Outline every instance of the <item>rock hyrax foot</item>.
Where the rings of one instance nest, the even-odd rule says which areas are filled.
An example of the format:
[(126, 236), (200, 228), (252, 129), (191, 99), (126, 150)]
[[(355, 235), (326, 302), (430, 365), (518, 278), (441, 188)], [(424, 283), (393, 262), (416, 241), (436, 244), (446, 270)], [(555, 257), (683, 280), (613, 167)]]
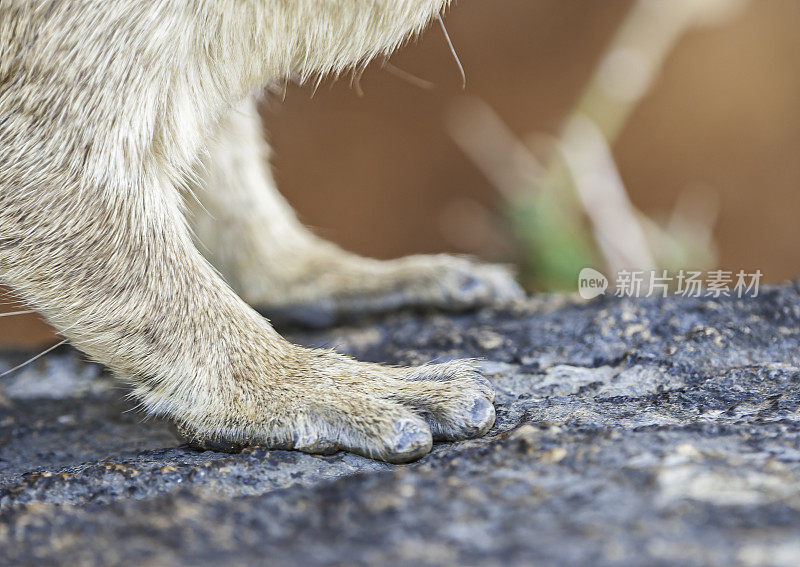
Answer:
[[(524, 292), (509, 269), (502, 265), (482, 264), (463, 258), (446, 255), (419, 255), (380, 263), (380, 268), (372, 268), (376, 273), (360, 273), (358, 266), (352, 267), (352, 276), (336, 279), (339, 283), (334, 287), (320, 287), (303, 291), (300, 298), (278, 303), (256, 300), (255, 304), (264, 315), (277, 324), (319, 328), (404, 308), (418, 309), (431, 307), (451, 311), (460, 311), (480, 306), (512, 301), (524, 297)], [(345, 261), (343, 269), (350, 270)]]
[[(408, 368), (399, 368), (359, 362), (334, 353), (326, 352), (314, 355), (320, 377), (299, 394), (293, 394), (285, 400), (271, 399), (277, 409), (264, 408), (264, 418), (259, 418), (260, 425), (247, 422), (242, 428), (242, 434), (230, 438), (184, 425), (177, 428), (180, 435), (193, 449), (236, 452), (248, 445), (260, 445), (277, 449), (292, 449), (315, 454), (330, 454), (339, 450), (345, 450), (392, 463), (407, 463), (418, 459), (430, 452), (434, 440), (456, 441), (481, 436), (491, 428), (495, 421), (494, 392), (487, 380), (480, 375), (470, 361), (459, 361)], [(279, 415), (289, 415), (291, 419), (280, 420)]]

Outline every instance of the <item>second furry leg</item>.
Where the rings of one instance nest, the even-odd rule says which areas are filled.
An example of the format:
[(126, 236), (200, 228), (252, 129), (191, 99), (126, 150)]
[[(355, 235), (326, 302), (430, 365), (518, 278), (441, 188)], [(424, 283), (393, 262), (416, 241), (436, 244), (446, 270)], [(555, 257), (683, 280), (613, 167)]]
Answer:
[(355, 314), (378, 312), (404, 307), (432, 306), (449, 309), (460, 309), (482, 303), (519, 297), (521, 292), (508, 270), (499, 266), (478, 264), (466, 259), (447, 255), (416, 255), (389, 261), (379, 261), (352, 254), (314, 235), (300, 223), (289, 205), (276, 190), (267, 161), (269, 150), (262, 136), (262, 125), (253, 99), (249, 98), (236, 107), (222, 122), (197, 175), (196, 195), (202, 205), (194, 213), (196, 233), (209, 258), (241, 296), (276, 320), (311, 325), (326, 325)]

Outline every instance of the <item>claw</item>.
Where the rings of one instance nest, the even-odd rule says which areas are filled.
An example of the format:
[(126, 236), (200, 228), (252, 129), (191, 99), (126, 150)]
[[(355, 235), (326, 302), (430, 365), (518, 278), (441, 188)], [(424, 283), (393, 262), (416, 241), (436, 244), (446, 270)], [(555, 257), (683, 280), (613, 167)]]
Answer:
[(478, 398), (475, 402), (470, 412), (469, 420), (467, 422), (467, 427), (474, 432), (472, 436), (481, 436), (491, 428), (495, 421), (496, 415), (494, 406), (485, 398)]
[(395, 424), (395, 429), (396, 435), (390, 444), (391, 452), (385, 459), (389, 462), (398, 464), (415, 461), (431, 451), (433, 441), (431, 433), (427, 427), (410, 420), (401, 420)]

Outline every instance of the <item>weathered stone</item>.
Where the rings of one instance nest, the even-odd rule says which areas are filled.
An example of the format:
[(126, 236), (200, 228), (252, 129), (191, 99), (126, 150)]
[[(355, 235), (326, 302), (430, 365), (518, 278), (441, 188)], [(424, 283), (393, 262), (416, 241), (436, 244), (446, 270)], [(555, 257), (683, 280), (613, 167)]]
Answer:
[[(436, 445), (432, 454), (412, 465), (393, 466), (342, 453), (322, 458), (292, 452), (249, 449), (240, 454), (198, 453), (178, 444), (167, 425), (142, 419), (109, 376), (68, 348), (61, 348), (2, 381), (7, 401), (0, 401), (0, 564), (242, 564), (494, 565), (531, 564), (797, 564), (800, 553), (800, 298), (794, 283), (765, 290), (756, 299), (599, 299), (585, 305), (565, 296), (541, 296), (511, 307), (457, 315), (403, 313), (351, 327), (316, 333), (289, 332), (290, 337), (309, 345), (333, 345), (362, 359), (400, 364), (476, 356), (497, 389), (497, 424), (484, 439)], [(25, 359), (23, 354), (0, 355), (0, 372)]]

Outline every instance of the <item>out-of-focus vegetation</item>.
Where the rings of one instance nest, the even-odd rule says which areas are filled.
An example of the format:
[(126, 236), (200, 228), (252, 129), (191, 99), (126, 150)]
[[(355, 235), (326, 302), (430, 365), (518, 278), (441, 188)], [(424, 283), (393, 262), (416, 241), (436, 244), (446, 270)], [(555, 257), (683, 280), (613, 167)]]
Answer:
[(453, 109), (449, 126), (454, 139), (494, 184), (504, 198), (504, 211), (518, 246), (523, 281), (529, 289), (575, 289), (575, 278), (583, 266), (602, 267), (611, 278), (620, 270), (707, 269), (715, 265), (716, 251), (711, 235), (715, 218), (715, 195), (698, 190), (685, 194), (674, 209), (657, 218), (647, 217), (632, 205), (613, 157), (612, 145), (633, 111), (652, 84), (669, 52), (685, 32), (699, 25), (715, 25), (738, 12), (748, 0), (636, 0), (602, 57), (558, 138), (535, 134), (524, 140), (518, 139), (488, 106), (477, 100), (466, 100)]

